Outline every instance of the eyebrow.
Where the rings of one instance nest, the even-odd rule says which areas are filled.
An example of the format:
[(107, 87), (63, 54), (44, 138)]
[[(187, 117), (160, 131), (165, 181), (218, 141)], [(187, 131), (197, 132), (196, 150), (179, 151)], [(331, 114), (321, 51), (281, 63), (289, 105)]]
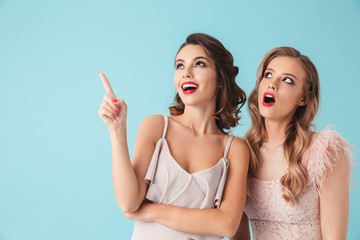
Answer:
[[(288, 73), (283, 73), (284, 75), (288, 75), (294, 77), (292, 78), (296, 78), (294, 79), (297, 80), (296, 76), (292, 74)], [(268, 68), (265, 70), (270, 70), (274, 72), (275, 72), (272, 68)]]
[[(192, 60), (195, 61), (199, 59), (204, 59), (208, 62), (210, 61), (206, 58), (202, 56), (197, 56), (199, 57), (196, 57)], [(178, 62), (186, 62), (182, 59), (177, 59), (175, 62), (175, 64)]]

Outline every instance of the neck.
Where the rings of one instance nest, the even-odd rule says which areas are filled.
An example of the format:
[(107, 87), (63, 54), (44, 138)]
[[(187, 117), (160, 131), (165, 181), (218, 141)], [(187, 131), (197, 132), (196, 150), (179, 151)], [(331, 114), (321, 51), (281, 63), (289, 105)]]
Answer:
[(178, 118), (182, 124), (190, 129), (195, 132), (195, 134), (199, 135), (210, 134), (218, 134), (221, 132), (216, 125), (215, 119), (213, 115), (214, 115), (214, 111), (215, 107), (211, 107), (203, 108), (196, 106), (186, 106), (184, 110), (184, 113), (178, 117)]
[(267, 134), (266, 145), (267, 145), (274, 148), (281, 145), (285, 142), (286, 138), (286, 132), (288, 124), (288, 122), (280, 121), (274, 121), (266, 119), (265, 120), (265, 125)]

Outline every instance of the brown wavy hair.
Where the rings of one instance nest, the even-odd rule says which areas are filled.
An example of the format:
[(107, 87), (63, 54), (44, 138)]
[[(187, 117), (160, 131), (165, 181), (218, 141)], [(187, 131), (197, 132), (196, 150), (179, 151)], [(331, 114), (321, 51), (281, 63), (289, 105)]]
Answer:
[(251, 155), (249, 171), (250, 175), (254, 176), (259, 162), (259, 150), (267, 136), (264, 122), (264, 118), (260, 115), (258, 103), (258, 93), (259, 85), (270, 62), (275, 58), (279, 56), (285, 56), (295, 58), (300, 62), (304, 69), (306, 74), (304, 87), (305, 105), (297, 108), (291, 121), (287, 127), (286, 134), (286, 139), (283, 145), (284, 156), (288, 160), (289, 166), (287, 170), (280, 180), (282, 186), (283, 198), (289, 202), (296, 202), (296, 198), (301, 194), (307, 183), (307, 172), (301, 162), (304, 154), (310, 143), (310, 139), (312, 122), (318, 110), (319, 102), (319, 78), (317, 70), (315, 66), (307, 56), (303, 55), (296, 49), (289, 47), (279, 47), (271, 50), (264, 56), (259, 65), (257, 71), (257, 78), (256, 85), (249, 97), (248, 103), (248, 107), (252, 122), (251, 126), (246, 135), (246, 140), (251, 150)]
[[(180, 47), (177, 53), (178, 54), (182, 48), (190, 44), (202, 46), (207, 55), (213, 59), (216, 67), (217, 83), (218, 86), (217, 91), (216, 109), (214, 115), (217, 127), (224, 132), (229, 129), (236, 126), (241, 118), (242, 117), (238, 115), (242, 112), (240, 110), (246, 101), (246, 96), (243, 90), (236, 84), (235, 79), (238, 73), (238, 67), (234, 66), (233, 56), (223, 45), (222, 43), (213, 37), (203, 33), (195, 33), (188, 36), (185, 42)], [(174, 105), (169, 107), (170, 113), (173, 116), (180, 115), (184, 113), (185, 106), (177, 92), (174, 101)]]

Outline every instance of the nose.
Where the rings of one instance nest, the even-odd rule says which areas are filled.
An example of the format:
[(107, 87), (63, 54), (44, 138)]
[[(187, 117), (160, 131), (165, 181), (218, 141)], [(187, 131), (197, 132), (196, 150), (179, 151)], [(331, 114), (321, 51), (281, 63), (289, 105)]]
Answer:
[(184, 68), (183, 73), (183, 78), (191, 78), (192, 76), (192, 72), (190, 68)]
[(276, 90), (277, 88), (277, 79), (273, 78), (274, 79), (269, 79), (268, 86), (269, 90), (270, 89)]

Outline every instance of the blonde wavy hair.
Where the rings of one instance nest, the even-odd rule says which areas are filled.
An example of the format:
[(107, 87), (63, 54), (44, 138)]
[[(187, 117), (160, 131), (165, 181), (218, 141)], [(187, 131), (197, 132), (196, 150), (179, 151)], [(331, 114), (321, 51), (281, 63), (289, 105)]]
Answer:
[(319, 104), (319, 78), (317, 70), (315, 66), (307, 56), (303, 55), (296, 49), (289, 47), (279, 47), (271, 50), (264, 56), (259, 65), (257, 71), (257, 78), (256, 85), (248, 99), (248, 108), (252, 120), (252, 124), (245, 137), (251, 151), (251, 155), (249, 171), (249, 176), (254, 176), (259, 162), (259, 150), (267, 136), (264, 122), (264, 118), (260, 115), (258, 103), (258, 94), (259, 84), (263, 79), (265, 71), (272, 60), (279, 56), (285, 56), (295, 58), (300, 62), (304, 69), (306, 74), (304, 88), (305, 106), (299, 106), (296, 110), (292, 119), (287, 128), (286, 135), (286, 139), (283, 145), (284, 156), (288, 160), (289, 166), (287, 170), (280, 180), (282, 186), (283, 198), (288, 202), (296, 203), (296, 198), (301, 194), (307, 183), (307, 172), (301, 162), (304, 154), (310, 143), (310, 139), (312, 122), (317, 112)]

